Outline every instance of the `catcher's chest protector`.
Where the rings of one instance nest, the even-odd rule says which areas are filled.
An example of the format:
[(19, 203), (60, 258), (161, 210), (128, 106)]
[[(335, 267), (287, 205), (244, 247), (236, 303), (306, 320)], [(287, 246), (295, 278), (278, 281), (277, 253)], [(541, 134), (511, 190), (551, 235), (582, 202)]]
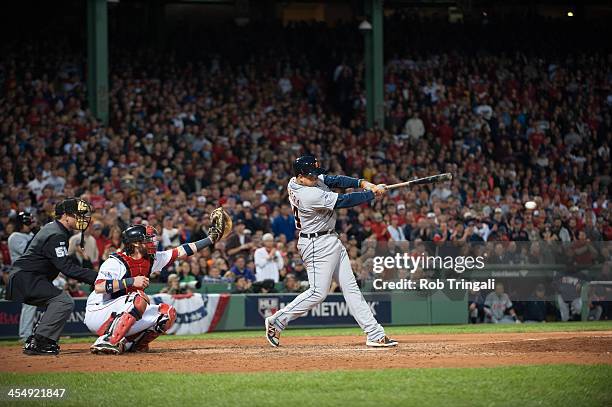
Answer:
[[(136, 260), (122, 252), (112, 253), (111, 257), (115, 258), (123, 263), (126, 269), (126, 273), (120, 278), (122, 279), (139, 276), (149, 277), (152, 268), (153, 262), (148, 258), (143, 257), (143, 258)], [(116, 298), (138, 290), (132, 287), (131, 287), (126, 290), (121, 290), (111, 294), (112, 298)]]

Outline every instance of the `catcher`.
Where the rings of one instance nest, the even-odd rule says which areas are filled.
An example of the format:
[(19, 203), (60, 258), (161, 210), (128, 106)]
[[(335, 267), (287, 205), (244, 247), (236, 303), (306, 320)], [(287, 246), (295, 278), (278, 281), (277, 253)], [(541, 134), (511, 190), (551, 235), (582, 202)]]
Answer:
[(212, 225), (208, 231), (208, 237), (191, 243), (187, 243), (169, 250), (157, 251), (157, 235), (153, 226), (131, 225), (122, 234), (123, 250), (112, 254), (101, 266), (95, 282), (95, 289), (88, 298), (84, 322), (90, 330), (100, 336), (90, 348), (92, 353), (120, 354), (126, 351), (148, 351), (150, 343), (160, 335), (166, 333), (172, 326), (176, 318), (176, 310), (169, 304), (151, 305), (144, 289), (148, 286), (150, 273), (159, 271), (178, 258), (192, 255), (226, 237), (231, 232), (232, 222), (228, 214), (221, 208), (216, 208), (210, 216)]

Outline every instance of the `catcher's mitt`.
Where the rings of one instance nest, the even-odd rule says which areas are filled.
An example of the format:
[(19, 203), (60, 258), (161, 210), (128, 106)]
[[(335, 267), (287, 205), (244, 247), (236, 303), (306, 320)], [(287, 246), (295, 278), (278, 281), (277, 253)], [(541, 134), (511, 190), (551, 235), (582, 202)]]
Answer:
[(213, 210), (210, 216), (211, 226), (208, 231), (208, 234), (211, 240), (215, 243), (222, 239), (226, 238), (230, 234), (232, 230), (232, 220), (228, 213), (220, 207)]

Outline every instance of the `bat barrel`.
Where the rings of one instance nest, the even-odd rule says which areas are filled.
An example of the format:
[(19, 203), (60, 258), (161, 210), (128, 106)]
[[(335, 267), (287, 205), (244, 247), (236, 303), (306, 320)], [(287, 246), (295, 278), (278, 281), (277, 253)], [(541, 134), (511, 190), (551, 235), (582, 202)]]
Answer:
[(394, 189), (406, 186), (415, 185), (431, 184), (432, 183), (443, 182), (452, 180), (452, 173), (443, 173), (445, 174), (440, 174), (432, 176), (421, 178), (414, 180), (395, 184), (389, 185), (385, 188), (388, 190)]

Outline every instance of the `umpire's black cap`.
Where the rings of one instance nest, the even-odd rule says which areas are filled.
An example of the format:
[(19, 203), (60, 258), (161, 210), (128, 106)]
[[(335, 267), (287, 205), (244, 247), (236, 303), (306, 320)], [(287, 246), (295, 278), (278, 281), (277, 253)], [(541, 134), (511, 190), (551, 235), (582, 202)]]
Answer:
[(294, 162), (293, 167), (295, 175), (314, 176), (324, 174), (328, 171), (322, 168), (321, 168), (319, 163), (315, 156), (311, 155), (305, 155), (297, 158)]

